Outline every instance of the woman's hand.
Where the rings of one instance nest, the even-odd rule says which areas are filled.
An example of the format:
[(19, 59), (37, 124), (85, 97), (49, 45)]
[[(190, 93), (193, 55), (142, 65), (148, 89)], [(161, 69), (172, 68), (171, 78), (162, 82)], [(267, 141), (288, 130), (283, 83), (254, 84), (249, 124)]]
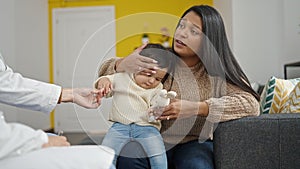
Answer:
[(95, 89), (81, 88), (74, 88), (72, 89), (62, 89), (62, 96), (61, 102), (72, 102), (76, 103), (76, 104), (86, 108), (96, 108), (100, 106), (102, 97), (103, 89), (99, 90)]
[(116, 71), (119, 72), (126, 72), (131, 73), (142, 72), (146, 74), (152, 74), (157, 72), (155, 72), (157, 69), (157, 61), (154, 60), (150, 58), (143, 56), (139, 54), (147, 44), (145, 44), (143, 45), (135, 50), (135, 51), (128, 56), (122, 59), (120, 59), (117, 61), (116, 62)]
[(48, 136), (48, 143), (43, 144), (42, 147), (43, 148), (57, 146), (70, 146), (70, 143), (68, 142), (66, 137), (62, 136)]
[(163, 114), (158, 118), (161, 120), (167, 120), (181, 118), (187, 118), (198, 115), (207, 116), (208, 112), (208, 105), (204, 102), (194, 102), (185, 100), (173, 99), (169, 105), (165, 107)]

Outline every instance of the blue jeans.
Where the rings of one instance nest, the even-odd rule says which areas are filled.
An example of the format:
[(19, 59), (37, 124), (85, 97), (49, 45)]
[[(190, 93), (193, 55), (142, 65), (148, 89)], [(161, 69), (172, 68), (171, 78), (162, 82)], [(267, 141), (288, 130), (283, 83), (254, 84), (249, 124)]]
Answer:
[[(186, 143), (175, 145), (166, 144), (166, 148), (174, 147), (167, 151), (168, 165), (168, 169), (214, 169), (213, 146), (213, 141), (207, 141), (203, 143), (199, 143), (196, 139), (195, 141), (191, 141)], [(147, 158), (131, 158), (120, 156), (117, 165), (117, 169), (128, 169), (126, 168), (135, 169), (150, 169), (149, 163)], [(139, 148), (139, 145), (134, 146), (130, 145), (133, 147)], [(135, 149), (130, 151), (138, 151)], [(134, 143), (129, 143), (132, 144)]]
[[(123, 147), (129, 142), (134, 140), (141, 144), (146, 154), (146, 155), (149, 159), (152, 169), (167, 169), (167, 159), (164, 145), (163, 140), (160, 134), (158, 129), (152, 126), (142, 126), (135, 124), (131, 124), (127, 125), (115, 122), (112, 126), (107, 133), (104, 138), (102, 145), (107, 146), (115, 150), (116, 156), (114, 160), (114, 164), (116, 165), (117, 157), (120, 153)], [(127, 157), (130, 155), (122, 154)]]

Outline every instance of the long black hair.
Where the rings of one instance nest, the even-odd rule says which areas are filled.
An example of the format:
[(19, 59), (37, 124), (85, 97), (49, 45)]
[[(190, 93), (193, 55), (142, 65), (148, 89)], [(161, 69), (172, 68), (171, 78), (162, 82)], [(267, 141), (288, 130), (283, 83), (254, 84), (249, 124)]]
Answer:
[[(184, 13), (181, 17), (182, 18), (188, 13), (192, 11), (196, 13), (200, 17), (202, 21), (202, 31), (203, 37), (201, 43), (200, 51), (195, 51), (198, 55), (203, 63), (209, 75), (213, 76), (217, 76), (224, 77), (226, 81), (232, 84), (240, 87), (241, 89), (250, 93), (259, 101), (260, 97), (252, 88), (248, 79), (235, 58), (229, 46), (228, 40), (226, 35), (225, 28), (222, 18), (218, 11), (212, 7), (205, 5), (201, 5), (197, 6), (193, 6), (186, 11)], [(175, 53), (174, 49), (174, 42), (172, 48)]]

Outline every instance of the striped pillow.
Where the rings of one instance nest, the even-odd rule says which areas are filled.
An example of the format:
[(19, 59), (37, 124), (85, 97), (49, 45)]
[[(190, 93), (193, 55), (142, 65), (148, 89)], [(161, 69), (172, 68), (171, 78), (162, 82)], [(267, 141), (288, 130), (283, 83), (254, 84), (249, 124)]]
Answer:
[(300, 80), (300, 78), (292, 79), (285, 80), (277, 78), (273, 76), (272, 76), (265, 86), (261, 95), (261, 99), (260, 104), (261, 114), (266, 114), (281, 113), (285, 105), (285, 104), (289, 98), (290, 93), (294, 88), (296, 85)]
[(298, 82), (294, 89), (291, 92), (288, 99), (285, 104), (283, 108), (282, 114), (283, 113), (300, 113), (300, 82)]

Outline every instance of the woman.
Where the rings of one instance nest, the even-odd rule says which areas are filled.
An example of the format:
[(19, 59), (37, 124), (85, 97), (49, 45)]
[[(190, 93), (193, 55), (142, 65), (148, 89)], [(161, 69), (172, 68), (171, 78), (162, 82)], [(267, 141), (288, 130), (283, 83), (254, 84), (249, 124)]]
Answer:
[[(172, 49), (178, 59), (174, 65), (173, 75), (167, 78), (164, 84), (164, 88), (177, 92), (177, 96), (169, 106), (165, 107), (163, 114), (160, 118), (162, 122), (161, 134), (162, 134), (166, 145), (169, 168), (200, 168), (207, 169), (214, 168), (213, 153), (212, 133), (218, 122), (241, 118), (245, 116), (258, 115), (259, 111), (259, 96), (251, 87), (248, 79), (234, 57), (229, 46), (221, 16), (214, 8), (204, 5), (190, 7), (182, 16), (176, 28), (174, 36)], [(137, 51), (126, 58), (117, 60), (108, 60), (100, 70), (99, 75), (110, 73), (122, 71), (133, 71), (142, 70), (146, 73), (155, 73), (155, 62), (138, 55)], [(149, 168), (147, 161), (140, 159), (130, 160), (120, 157), (119, 162), (119, 168)]]

